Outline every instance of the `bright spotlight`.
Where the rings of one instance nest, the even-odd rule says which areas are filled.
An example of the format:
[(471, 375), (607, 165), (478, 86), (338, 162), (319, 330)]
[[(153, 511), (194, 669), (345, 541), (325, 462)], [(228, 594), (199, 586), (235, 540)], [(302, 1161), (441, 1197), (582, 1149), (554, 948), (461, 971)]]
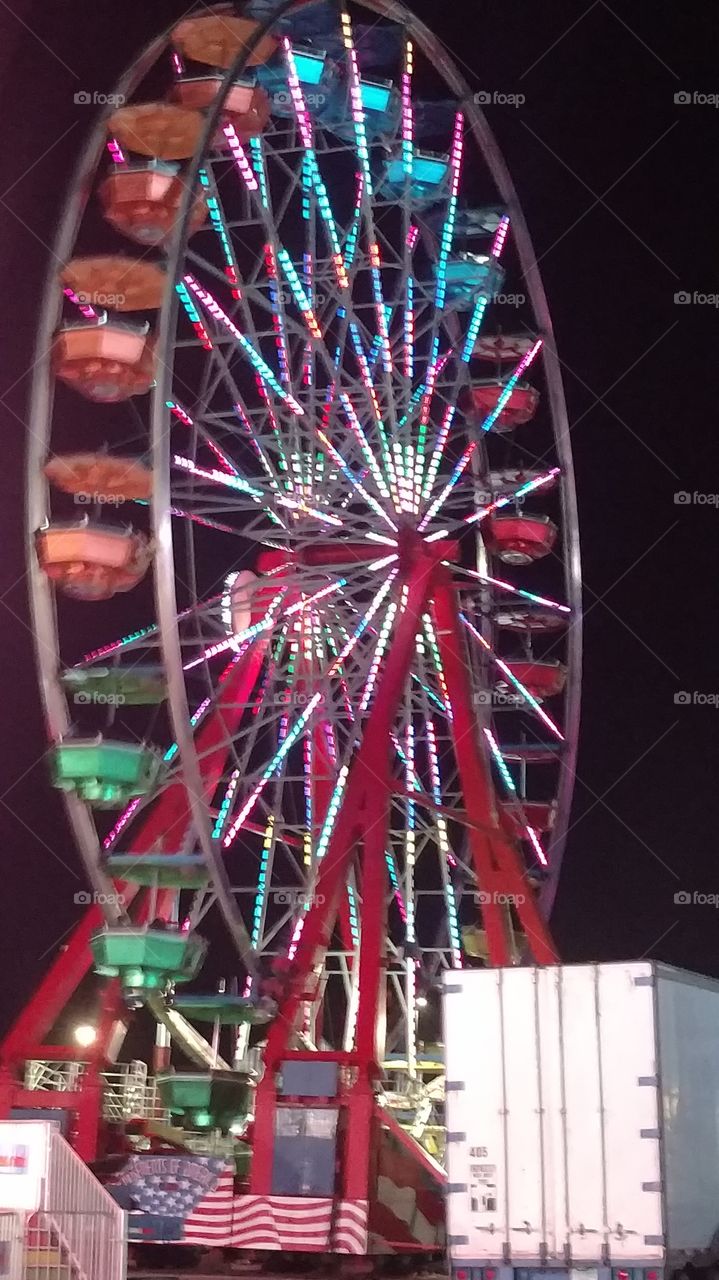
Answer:
[(86, 1048), (91, 1047), (95, 1042), (97, 1038), (97, 1033), (96, 1028), (88, 1024), (83, 1024), (77, 1026), (74, 1030), (74, 1038), (79, 1047)]

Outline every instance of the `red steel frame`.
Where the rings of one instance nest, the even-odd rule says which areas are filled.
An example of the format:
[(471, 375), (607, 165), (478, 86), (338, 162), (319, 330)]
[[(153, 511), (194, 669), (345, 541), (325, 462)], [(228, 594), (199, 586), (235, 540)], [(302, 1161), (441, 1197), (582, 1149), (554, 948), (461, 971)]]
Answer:
[[(506, 965), (512, 960), (505, 895), (511, 895), (534, 961), (555, 964), (558, 958), (547, 926), (522, 875), (520, 855), (509, 826), (497, 807), (487, 758), (480, 747), (472, 705), (472, 691), (456, 592), (446, 561), (458, 555), (457, 543), (427, 542), (409, 530), (400, 537), (397, 589), (406, 588), (405, 605), (389, 648), (360, 747), (351, 766), (345, 795), (317, 879), (316, 888), (267, 1040), (264, 1075), (258, 1087), (251, 1178), (252, 1194), (271, 1194), (278, 1068), (293, 1051), (293, 1035), (303, 1006), (316, 1000), (325, 956), (336, 922), (347, 936), (345, 887), (353, 865), (359, 872), (362, 904), (356, 1050), (326, 1055), (353, 1069), (353, 1082), (341, 1096), (345, 1108), (344, 1149), (352, 1155), (343, 1161), (337, 1194), (354, 1201), (370, 1199), (376, 1083), (381, 1070), (388, 877), (385, 856), (392, 800), (394, 795), (392, 730), (412, 663), (416, 636), (425, 613), (432, 609), (452, 714), (452, 737), (464, 798), (469, 842), (478, 885), (491, 896), (482, 908), (490, 965)], [(42, 1094), (19, 1087), (15, 1073), (25, 1058), (76, 1058), (77, 1050), (42, 1043), (91, 965), (90, 937), (102, 922), (98, 907), (89, 910), (0, 1047), (0, 1116), (14, 1106), (42, 1106)], [(222, 687), (216, 708), (198, 734), (205, 797), (210, 800), (222, 776), (229, 739), (258, 680), (269, 641), (265, 637), (240, 657)], [(107, 1062), (114, 1029), (122, 1018), (116, 982), (104, 984), (99, 1034), (80, 1093), (47, 1095), (49, 1105), (70, 1107), (76, 1114), (75, 1146), (86, 1160), (95, 1157), (101, 1102), (99, 1071)], [(137, 853), (172, 849), (190, 821), (189, 800), (180, 780), (162, 793), (132, 842)], [(332, 786), (321, 779), (331, 768), (320, 724), (314, 738), (318, 754), (317, 815), (322, 821)], [(131, 885), (119, 885), (127, 900), (135, 899), (135, 920), (147, 920), (150, 895)], [(305, 555), (314, 564), (331, 562), (340, 553), (346, 562), (348, 549), (317, 546)], [(168, 913), (170, 894), (160, 895), (154, 914)]]
[(352, 1157), (344, 1160), (337, 1194), (352, 1200), (369, 1201), (371, 1192), (374, 1090), (381, 1069), (378, 1033), (382, 1026), (388, 882), (385, 854), (394, 786), (391, 772), (393, 724), (412, 663), (415, 638), (428, 607), (433, 610), (453, 718), (453, 740), (469, 821), (470, 845), (478, 883), (492, 898), (482, 911), (492, 966), (512, 962), (504, 902), (511, 893), (532, 955), (538, 963), (556, 963), (558, 958), (547, 926), (523, 880), (518, 849), (498, 816), (488, 764), (479, 747), (456, 593), (442, 560), (457, 554), (458, 547), (439, 542), (430, 547), (419, 535), (407, 535), (401, 542), (398, 586), (407, 588), (405, 606), (389, 649), (359, 750), (351, 767), (345, 796), (323, 861), (278, 1013), (269, 1033), (265, 1055), (265, 1073), (258, 1087), (250, 1190), (259, 1195), (271, 1194), (278, 1068), (292, 1053), (293, 1035), (303, 1002), (313, 1000), (350, 869), (357, 860), (361, 868), (362, 924), (359, 957), (359, 994), (355, 1052), (329, 1055), (355, 1069), (354, 1080), (341, 1099), (346, 1108), (345, 1149)]

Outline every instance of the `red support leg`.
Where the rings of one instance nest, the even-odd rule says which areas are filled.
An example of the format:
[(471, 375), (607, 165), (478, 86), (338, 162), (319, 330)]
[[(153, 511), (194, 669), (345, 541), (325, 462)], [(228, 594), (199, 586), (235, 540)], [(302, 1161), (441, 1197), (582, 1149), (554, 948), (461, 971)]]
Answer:
[[(490, 962), (494, 965), (507, 965), (512, 960), (507, 933), (505, 909), (497, 900), (497, 895), (513, 895), (517, 912), (534, 959), (539, 963), (557, 964), (558, 957), (546, 922), (540, 914), (534, 897), (523, 876), (521, 859), (516, 845), (499, 824), (494, 790), (487, 760), (480, 750), (476, 734), (476, 723), (472, 707), (466, 648), (459, 618), (456, 594), (445, 573), (433, 600), (440, 652), (453, 713), (452, 732), (467, 814), (470, 819), (469, 838), (480, 888), (492, 896), (482, 907), (482, 916), (487, 935)], [(496, 828), (496, 834), (486, 835), (487, 822)]]

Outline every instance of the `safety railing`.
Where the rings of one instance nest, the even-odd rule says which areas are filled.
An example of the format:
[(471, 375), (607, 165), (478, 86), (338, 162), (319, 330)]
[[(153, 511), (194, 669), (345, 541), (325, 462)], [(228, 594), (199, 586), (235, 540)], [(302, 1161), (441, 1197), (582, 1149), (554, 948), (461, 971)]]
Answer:
[(24, 1254), (24, 1214), (0, 1209), (0, 1276), (9, 1280), (23, 1280)]
[(58, 1132), (51, 1134), (47, 1174), (43, 1194), (43, 1202), (38, 1213), (32, 1215), (31, 1229), (39, 1233), (42, 1244), (51, 1252), (57, 1249), (57, 1256), (53, 1258), (60, 1269), (56, 1274), (67, 1276), (68, 1280), (124, 1280), (126, 1273), (126, 1238), (125, 1213)]

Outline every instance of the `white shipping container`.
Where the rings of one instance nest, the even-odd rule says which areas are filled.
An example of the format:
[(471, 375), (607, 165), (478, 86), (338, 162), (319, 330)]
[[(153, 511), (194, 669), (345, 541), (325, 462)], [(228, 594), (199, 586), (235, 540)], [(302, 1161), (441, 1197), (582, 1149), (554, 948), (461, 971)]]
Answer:
[(477, 1266), (582, 1270), (672, 1268), (710, 1249), (719, 1227), (719, 982), (650, 962), (446, 972), (443, 1001), (445, 1042), (449, 1252), (455, 1272)]

